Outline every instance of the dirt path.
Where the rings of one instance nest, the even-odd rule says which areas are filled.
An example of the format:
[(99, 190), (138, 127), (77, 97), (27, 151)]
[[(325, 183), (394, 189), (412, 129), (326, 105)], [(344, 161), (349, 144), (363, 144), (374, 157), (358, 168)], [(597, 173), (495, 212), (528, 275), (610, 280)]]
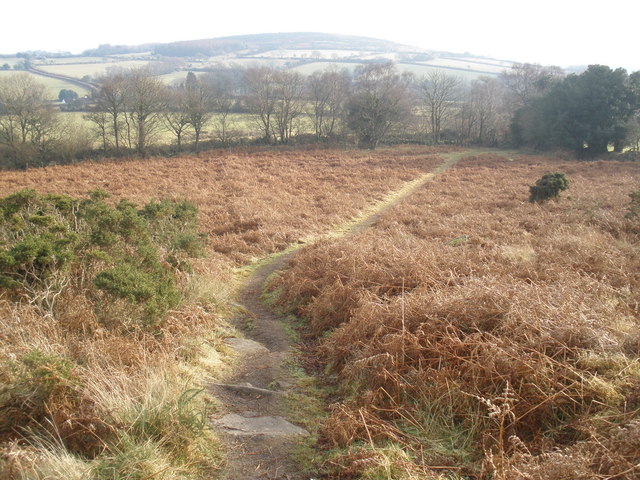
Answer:
[[(212, 420), (213, 425), (231, 446), (229, 450), (227, 480), (309, 480), (299, 470), (292, 455), (293, 448), (307, 432), (287, 421), (287, 391), (294, 386), (295, 380), (285, 364), (289, 353), (290, 342), (283, 324), (277, 316), (260, 302), (263, 285), (271, 274), (284, 268), (300, 247), (278, 256), (257, 268), (247, 280), (239, 295), (238, 301), (246, 310), (247, 314), (237, 320), (237, 327), (245, 332), (248, 339), (227, 339), (228, 345), (240, 355), (239, 364), (232, 378), (225, 384), (212, 384), (209, 388), (225, 407), (222, 415)], [(370, 207), (357, 218), (321, 238), (342, 236), (362, 230), (374, 224), (384, 212), (414, 192), (436, 175), (444, 171), (463, 157), (476, 153), (467, 151), (445, 155), (443, 163), (433, 171), (411, 182)]]

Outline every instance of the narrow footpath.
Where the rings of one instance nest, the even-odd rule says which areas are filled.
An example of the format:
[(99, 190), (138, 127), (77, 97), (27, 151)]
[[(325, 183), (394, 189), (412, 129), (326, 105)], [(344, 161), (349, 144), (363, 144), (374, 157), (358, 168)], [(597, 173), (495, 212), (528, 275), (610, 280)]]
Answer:
[[(291, 344), (282, 321), (261, 302), (262, 289), (268, 277), (273, 273), (284, 269), (291, 258), (303, 245), (280, 255), (257, 268), (246, 281), (238, 297), (238, 302), (246, 312), (237, 321), (237, 329), (246, 333), (247, 338), (228, 338), (225, 343), (239, 355), (238, 365), (231, 379), (225, 384), (210, 384), (209, 389), (223, 406), (221, 415), (210, 421), (223, 440), (228, 443), (228, 466), (226, 480), (309, 480), (308, 476), (301, 473), (292, 455), (295, 446), (308, 432), (288, 421), (286, 395), (296, 382), (286, 364)], [(443, 155), (444, 161), (439, 167), (411, 182), (370, 207), (358, 218), (320, 238), (344, 236), (367, 228), (374, 224), (382, 214), (464, 157), (478, 153), (465, 151)]]

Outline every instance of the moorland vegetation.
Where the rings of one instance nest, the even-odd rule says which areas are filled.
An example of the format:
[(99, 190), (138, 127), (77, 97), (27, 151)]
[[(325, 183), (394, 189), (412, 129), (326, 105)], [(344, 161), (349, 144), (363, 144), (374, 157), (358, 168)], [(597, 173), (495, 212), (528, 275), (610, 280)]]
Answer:
[[(273, 67), (229, 68), (185, 75), (176, 85), (166, 85), (149, 69), (112, 70), (86, 99), (61, 91), (66, 108), (81, 110), (82, 122), (73, 122), (45, 97), (44, 87), (24, 73), (0, 78), (0, 207), (0, 479), (178, 479), (223, 477), (224, 450), (207, 421), (220, 408), (204, 387), (233, 368), (223, 338), (237, 334), (226, 320), (238, 313), (234, 295), (244, 273), (268, 255), (299, 247), (287, 269), (271, 279), (265, 297), (296, 319), (298, 358), (327, 390), (331, 404), (315, 423), (313, 475), (345, 479), (635, 479), (640, 471), (640, 249), (640, 195), (638, 162), (626, 160), (626, 151), (639, 149), (640, 74), (598, 65), (571, 76), (554, 67), (520, 64), (494, 78), (480, 78), (467, 84), (440, 71), (421, 78), (399, 72), (392, 63), (369, 63), (350, 71), (333, 68), (307, 75)], [(361, 214), (367, 207), (454, 158), (460, 163), (438, 174), (431, 182), (348, 237), (316, 239)], [(564, 151), (547, 156), (508, 152), (462, 157), (465, 145)], [(607, 160), (584, 162), (610, 151)], [(412, 143), (379, 149), (383, 143)]]
[(262, 257), (351, 219), (372, 200), (433, 168), (440, 160), (421, 147), (368, 154), (338, 151), (225, 153), (212, 151), (198, 157), (158, 158), (121, 162), (84, 163), (2, 173), (0, 190), (9, 194), (0, 200), (0, 471), (3, 479), (99, 479), (160, 477), (165, 479), (214, 478), (224, 470), (223, 449), (208, 425), (208, 417), (220, 407), (202, 390), (209, 380), (221, 378), (230, 368), (230, 355), (221, 340), (235, 334), (225, 320), (234, 311), (234, 289), (243, 270)]
[[(303, 249), (280, 275), (271, 281), (270, 288), (281, 307), (305, 319), (300, 330), (309, 365), (337, 387), (330, 410), (321, 427), (320, 445), (325, 449), (321, 470), (330, 478), (404, 479), (425, 478), (480, 478), (537, 480), (613, 478), (631, 480), (639, 474), (640, 370), (638, 343), (640, 260), (638, 237), (640, 226), (633, 212), (639, 173), (637, 163), (604, 162), (588, 163), (541, 157), (516, 157), (491, 154), (468, 158), (386, 213), (372, 228), (345, 239), (328, 240)], [(557, 200), (530, 203), (526, 197), (531, 180), (551, 170), (566, 172), (571, 187)]]

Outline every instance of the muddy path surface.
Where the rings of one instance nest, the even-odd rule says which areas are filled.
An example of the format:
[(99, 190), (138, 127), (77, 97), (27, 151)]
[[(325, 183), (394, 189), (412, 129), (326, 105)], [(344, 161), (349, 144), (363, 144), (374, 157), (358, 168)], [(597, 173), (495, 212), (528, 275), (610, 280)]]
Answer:
[[(287, 420), (288, 410), (287, 396), (295, 388), (296, 380), (287, 365), (290, 353), (291, 341), (282, 320), (261, 302), (261, 296), (265, 282), (271, 274), (284, 269), (301, 246), (274, 257), (256, 268), (246, 280), (236, 300), (245, 312), (236, 319), (236, 328), (244, 333), (247, 338), (230, 338), (226, 340), (228, 346), (238, 354), (238, 364), (227, 383), (209, 384), (209, 389), (223, 406), (211, 423), (228, 446), (228, 461), (226, 480), (310, 480), (309, 476), (301, 472), (293, 453), (297, 444), (309, 433)], [(467, 151), (443, 155), (443, 163), (431, 172), (405, 185), (368, 209), (358, 218), (320, 238), (342, 236), (363, 230), (374, 224), (386, 211), (421, 187), (436, 175), (444, 171), (462, 158), (477, 153)]]

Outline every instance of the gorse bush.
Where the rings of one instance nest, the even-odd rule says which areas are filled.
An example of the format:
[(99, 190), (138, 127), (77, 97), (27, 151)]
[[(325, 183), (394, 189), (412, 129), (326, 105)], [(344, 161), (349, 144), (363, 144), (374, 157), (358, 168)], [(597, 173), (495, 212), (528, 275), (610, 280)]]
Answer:
[(0, 200), (0, 400), (0, 438), (22, 453), (11, 456), (0, 455), (0, 478), (149, 478), (161, 472), (163, 478), (196, 478), (198, 471), (218, 468), (220, 461), (210, 432), (206, 430), (206, 404), (199, 388), (181, 380), (170, 351), (182, 345), (183, 322), (189, 321), (189, 330), (212, 320), (205, 312), (186, 316), (193, 308), (181, 304), (183, 290), (188, 291), (187, 261), (203, 251), (203, 237), (196, 232), (197, 210), (190, 202), (158, 200), (139, 207), (125, 200), (112, 202), (106, 192), (96, 190), (84, 198), (40, 194), (34, 190), (21, 190)]
[(79, 236), (71, 230), (69, 215), (73, 207), (71, 199), (51, 195), (42, 197), (33, 190), (22, 190), (0, 201), (0, 275), (0, 287), (9, 288), (43, 283), (56, 271), (64, 269), (72, 258)]
[(555, 172), (557, 173), (548, 173), (544, 175), (538, 180), (537, 180), (535, 185), (530, 187), (530, 193), (529, 202), (542, 202), (551, 198), (557, 197), (561, 191), (563, 191), (567, 189), (569, 185), (569, 181), (563, 173)]
[[(149, 203), (139, 210), (133, 203), (123, 200), (114, 205), (106, 203), (108, 195), (101, 191), (91, 192), (89, 198), (81, 200), (59, 195), (41, 195), (33, 190), (22, 190), (0, 200), (0, 288), (16, 299), (26, 298), (44, 313), (55, 315), (56, 299), (64, 289), (74, 287), (87, 290), (97, 313), (105, 315), (114, 299), (120, 299), (138, 306), (136, 321), (143, 326), (157, 325), (166, 311), (178, 305), (180, 297), (174, 276), (175, 269), (188, 268), (187, 258), (201, 253), (203, 249), (203, 238), (195, 232), (197, 215), (196, 207), (187, 202), (162, 201)], [(105, 317), (101, 319), (107, 324), (111, 321)]]

